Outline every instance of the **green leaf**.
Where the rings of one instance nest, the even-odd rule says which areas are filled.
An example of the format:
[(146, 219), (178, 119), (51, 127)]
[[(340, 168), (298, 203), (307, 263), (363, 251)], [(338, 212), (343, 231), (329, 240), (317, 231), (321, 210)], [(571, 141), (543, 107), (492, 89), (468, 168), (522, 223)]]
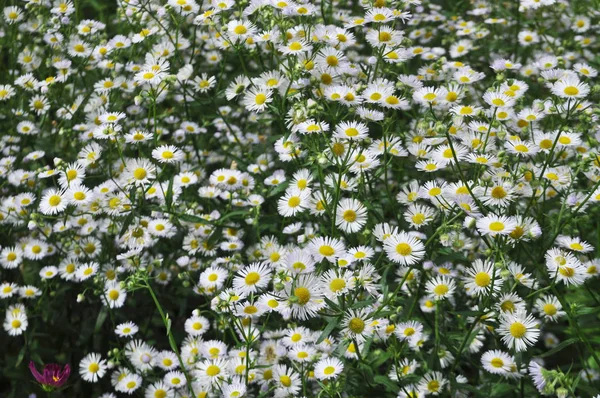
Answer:
[(457, 315), (467, 317), (478, 317), (482, 313), (478, 311), (448, 311), (448, 313), (455, 315)]
[(23, 346), (20, 351), (18, 355), (17, 362), (16, 360), (15, 368), (19, 367), (19, 366), (23, 360), (25, 355), (26, 349), (27, 346)]
[(132, 223), (134, 218), (134, 213), (132, 212), (130, 212), (125, 219), (119, 233), (119, 237), (122, 237), (126, 231)]
[(456, 386), (457, 388), (466, 390), (476, 395), (477, 396), (481, 396), (485, 395), (482, 391), (482, 390), (472, 386), (468, 384), (460, 384)]
[(376, 358), (371, 364), (371, 365), (373, 368), (377, 368), (387, 361), (392, 355), (390, 352), (386, 352)]
[(316, 344), (319, 344), (326, 339), (339, 323), (340, 322), (339, 318), (331, 318), (328, 323), (327, 325), (317, 340)]
[(277, 195), (285, 190), (289, 184), (285, 182), (280, 184), (271, 191), (267, 196), (267, 198), (269, 198)]
[(396, 393), (398, 393), (400, 390), (399, 386), (395, 384), (389, 379), (387, 375), (386, 376), (382, 375), (376, 375), (374, 378), (375, 383), (382, 385), (383, 385), (390, 391)]
[(95, 325), (94, 329), (94, 333), (98, 333), (100, 330), (108, 315), (108, 311), (107, 311), (106, 307), (102, 307), (102, 308), (98, 314)]
[(328, 298), (326, 297), (324, 297), (324, 300), (328, 306), (334, 310), (339, 311), (339, 306)]
[(174, 177), (170, 178), (165, 199), (166, 205), (169, 210), (171, 209), (173, 197), (173, 189)]
[(357, 309), (369, 306), (376, 300), (370, 299), (366, 300), (360, 301), (354, 303), (351, 307), (353, 309)]
[(555, 347), (550, 350), (539, 355), (542, 358), (550, 356), (560, 351), (568, 346), (573, 344), (579, 342), (579, 338), (571, 338), (562, 342)]
[(490, 396), (494, 397), (507, 396), (513, 396), (515, 389), (516, 384), (514, 385), (513, 385), (506, 383), (495, 384), (494, 386), (490, 395)]
[(241, 215), (247, 215), (248, 213), (248, 211), (244, 210), (237, 210), (239, 211), (235, 211), (227, 213), (227, 214), (217, 220), (221, 225), (223, 221), (236, 216)]
[(213, 225), (216, 224), (212, 221), (210, 221), (198, 216), (184, 213), (185, 214), (178, 214), (177, 216), (180, 220), (193, 223), (197, 223)]
[(171, 329), (172, 323), (171, 319), (170, 319), (168, 314), (167, 313), (165, 317), (166, 329), (166, 335), (169, 335)]

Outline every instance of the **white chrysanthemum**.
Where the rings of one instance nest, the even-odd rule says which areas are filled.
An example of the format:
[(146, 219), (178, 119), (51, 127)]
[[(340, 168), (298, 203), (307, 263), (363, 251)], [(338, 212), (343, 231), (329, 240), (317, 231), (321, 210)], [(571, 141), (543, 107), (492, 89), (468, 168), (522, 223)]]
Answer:
[(127, 337), (132, 336), (136, 333), (137, 333), (139, 329), (137, 325), (135, 323), (131, 322), (126, 322), (121, 324), (120, 324), (116, 327), (115, 332), (119, 337)]
[(551, 88), (552, 93), (557, 96), (562, 98), (569, 99), (575, 99), (584, 98), (588, 95), (590, 90), (589, 85), (580, 81), (578, 77), (573, 75), (569, 75), (554, 83)]
[(101, 355), (96, 353), (90, 353), (82, 359), (79, 365), (79, 372), (81, 376), (85, 381), (94, 383), (104, 376), (107, 369), (106, 360), (102, 359)]
[(244, 294), (256, 293), (261, 290), (267, 287), (271, 278), (271, 272), (266, 264), (257, 262), (251, 264), (239, 271), (238, 275), (233, 279), (233, 286), (236, 291), (240, 291)]
[(176, 147), (172, 145), (165, 145), (155, 148), (152, 152), (152, 157), (161, 163), (174, 163), (182, 161), (184, 157), (184, 153)]
[(355, 199), (348, 199), (346, 198), (339, 201), (336, 213), (336, 224), (343, 232), (351, 233), (360, 231), (366, 223), (367, 217), (367, 210), (364, 205)]
[(412, 265), (422, 260), (425, 255), (425, 246), (421, 241), (405, 232), (399, 232), (401, 233), (391, 235), (388, 239), (384, 241), (384, 249), (389, 259), (394, 262), (404, 265)]
[(41, 199), (40, 206), (40, 211), (44, 214), (50, 215), (58, 213), (63, 211), (66, 207), (68, 202), (64, 197), (64, 193), (59, 191), (55, 189), (48, 189), (44, 194)]
[(485, 370), (493, 374), (504, 375), (511, 371), (511, 367), (513, 366), (515, 362), (513, 358), (508, 354), (499, 350), (491, 350), (484, 353), (481, 358), (481, 362)]
[(527, 347), (535, 344), (538, 339), (540, 333), (538, 321), (524, 310), (520, 310), (513, 312), (505, 312), (500, 315), (500, 325), (497, 330), (498, 334), (502, 336), (502, 340), (507, 347), (518, 352), (527, 350)]
[(500, 270), (496, 269), (493, 262), (489, 261), (484, 261), (480, 259), (476, 259), (473, 263), (471, 268), (468, 269), (464, 278), (465, 288), (470, 295), (487, 295), (491, 292), (498, 293), (501, 289), (503, 282), (500, 276)]
[(438, 276), (427, 282), (426, 287), (426, 291), (437, 299), (442, 299), (450, 297), (454, 294), (455, 289), (456, 285), (453, 279), (449, 277), (445, 276)]
[(335, 378), (343, 371), (344, 367), (342, 362), (338, 359), (334, 357), (329, 357), (321, 360), (315, 364), (315, 377), (320, 380), (323, 380)]

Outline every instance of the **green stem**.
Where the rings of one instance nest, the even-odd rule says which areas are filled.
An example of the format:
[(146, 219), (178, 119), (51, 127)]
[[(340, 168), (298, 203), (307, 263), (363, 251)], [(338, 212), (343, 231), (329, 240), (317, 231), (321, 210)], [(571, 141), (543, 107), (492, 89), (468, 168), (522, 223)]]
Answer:
[(192, 382), (189, 374), (182, 359), (174, 337), (171, 331), (171, 321), (167, 317), (162, 307), (149, 282), (146, 279), (145, 283), (146, 287), (150, 293), (167, 331), (167, 335), (168, 337), (170, 346), (176, 355), (183, 373), (184, 373), (186, 380), (186, 384), (192, 397), (194, 393), (192, 386)]

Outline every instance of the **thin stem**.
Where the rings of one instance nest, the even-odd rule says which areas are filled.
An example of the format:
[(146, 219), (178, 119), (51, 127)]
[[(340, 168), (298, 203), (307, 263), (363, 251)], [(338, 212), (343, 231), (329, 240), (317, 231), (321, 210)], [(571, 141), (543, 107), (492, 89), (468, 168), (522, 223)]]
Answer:
[(183, 373), (184, 373), (186, 380), (186, 384), (192, 397), (194, 393), (192, 385), (192, 381), (188, 372), (182, 359), (174, 337), (171, 331), (171, 321), (167, 317), (163, 309), (148, 280), (145, 281), (145, 286), (148, 290), (158, 310), (164, 325), (167, 330), (167, 334), (170, 346), (174, 353), (175, 353)]

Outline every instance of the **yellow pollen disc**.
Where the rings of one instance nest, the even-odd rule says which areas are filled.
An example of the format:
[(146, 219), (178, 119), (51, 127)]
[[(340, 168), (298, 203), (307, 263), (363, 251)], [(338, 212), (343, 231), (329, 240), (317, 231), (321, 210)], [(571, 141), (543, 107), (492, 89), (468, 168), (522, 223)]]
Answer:
[(52, 206), (58, 206), (61, 202), (61, 197), (57, 195), (53, 195), (49, 198), (48, 203)]
[(247, 33), (247, 28), (243, 25), (239, 25), (234, 28), (234, 33), (239, 35), (243, 35), (243, 34)]
[(490, 223), (489, 228), (491, 231), (498, 232), (502, 231), (505, 229), (505, 225), (501, 222), (497, 221)]
[(255, 103), (258, 105), (263, 105), (266, 101), (267, 97), (265, 94), (261, 93), (260, 93), (256, 95), (255, 99)]
[(207, 367), (206, 372), (207, 375), (213, 377), (221, 373), (219, 372), (221, 371), (219, 367), (215, 365), (211, 365)]
[(574, 268), (568, 267), (561, 267), (559, 268), (559, 272), (562, 276), (569, 277), (573, 277), (575, 273), (575, 272)]
[(396, 247), (396, 252), (401, 255), (404, 256), (408, 256), (412, 254), (412, 249), (410, 245), (406, 243), (402, 242), (404, 243), (399, 243)]
[(493, 188), (491, 192), (491, 196), (496, 199), (502, 199), (508, 195), (502, 186), (498, 186), (494, 188)]
[(352, 222), (356, 221), (357, 215), (355, 211), (351, 210), (346, 210), (343, 214), (343, 219), (347, 222)]
[(134, 170), (133, 174), (134, 178), (138, 180), (142, 180), (146, 178), (147, 174), (146, 170), (143, 168), (138, 168)]
[(290, 387), (292, 383), (290, 377), (286, 375), (281, 375), (280, 377), (280, 381), (282, 385), (286, 387)]
[(475, 283), (480, 287), (485, 287), (489, 285), (491, 280), (490, 276), (485, 272), (480, 272), (475, 275)]
[(449, 289), (447, 285), (442, 284), (436, 286), (433, 291), (436, 295), (441, 296), (442, 296), (448, 293)]
[(249, 272), (245, 278), (245, 283), (248, 285), (253, 285), (257, 283), (260, 279), (260, 274), (256, 272)]
[(294, 290), (294, 295), (298, 298), (298, 302), (299, 304), (304, 305), (308, 303), (311, 297), (310, 291), (307, 288), (303, 287), (299, 287)]
[(328, 245), (324, 245), (319, 248), (319, 253), (324, 256), (326, 257), (334, 255), (335, 251), (334, 248)]
[(563, 91), (565, 95), (572, 96), (578, 95), (579, 94), (579, 90), (577, 87), (571, 86), (566, 86)]
[(338, 65), (339, 61), (337, 57), (338, 56), (332, 55), (326, 57), (326, 63), (330, 66), (334, 67)]
[(353, 333), (358, 334), (362, 333), (365, 328), (365, 322), (361, 319), (356, 317), (351, 319), (348, 325), (348, 327)]
[(557, 312), (557, 307), (550, 303), (548, 303), (543, 306), (543, 310), (547, 315), (552, 316), (556, 314)]
[(527, 329), (524, 324), (523, 324), (519, 322), (514, 322), (516, 323), (511, 324), (510, 329), (509, 327), (510, 334), (514, 337), (519, 339), (526, 335)]
[(334, 278), (330, 283), (330, 290), (334, 292), (337, 292), (345, 288), (346, 287), (346, 283), (344, 279), (340, 278)]
[(302, 49), (302, 47), (301, 43), (297, 42), (294, 42), (290, 44), (289, 47), (292, 51), (298, 51)]
[(299, 197), (297, 196), (292, 196), (288, 201), (288, 205), (289, 207), (294, 208), (300, 205), (301, 201)]

